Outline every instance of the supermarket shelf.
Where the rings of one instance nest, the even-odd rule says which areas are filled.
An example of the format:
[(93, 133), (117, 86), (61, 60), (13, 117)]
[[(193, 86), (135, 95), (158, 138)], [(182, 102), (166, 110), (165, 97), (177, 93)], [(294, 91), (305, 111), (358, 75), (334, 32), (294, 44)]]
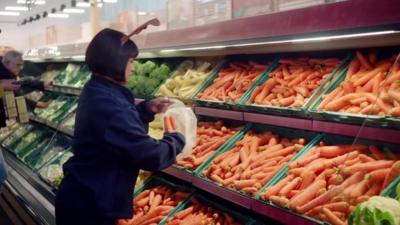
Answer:
[(284, 224), (309, 225), (315, 225), (316, 223), (310, 220), (308, 220), (304, 218), (275, 206), (273, 205), (267, 204), (261, 201), (257, 200), (253, 200), (251, 208), (252, 210), (268, 217), (276, 220)]
[(73, 130), (71, 130), (64, 128), (57, 124), (53, 123), (41, 118), (34, 116), (30, 115), (29, 118), (30, 120), (44, 125), (52, 128), (69, 136), (73, 136)]
[(3, 151), (5, 156), (5, 159), (8, 165), (10, 166), (15, 170), (36, 190), (52, 204), (54, 204), (55, 200), (55, 193), (53, 188), (48, 185), (48, 184), (41, 180), (39, 176), (35, 173), (30, 168), (25, 165), (11, 153), (8, 151)]
[(243, 119), (244, 117), (244, 121), (272, 125), (285, 127), (301, 129), (308, 130), (313, 130), (313, 121), (311, 120), (287, 117), (275, 116), (263, 114), (253, 113), (244, 112)]
[(254, 199), (250, 197), (241, 194), (235, 191), (224, 188), (217, 184), (213, 182), (203, 179), (199, 177), (193, 177), (193, 179), (192, 184), (196, 187), (202, 190), (218, 196), (222, 198), (245, 208), (250, 209), (252, 203)]
[(365, 126), (344, 124), (331, 122), (313, 120), (313, 129), (314, 131), (330, 133), (331, 134), (338, 134), (348, 136), (364, 138), (369, 139), (375, 140), (384, 141), (395, 143), (400, 143), (400, 130), (391, 129), (385, 128), (369, 127)]
[(240, 121), (244, 120), (243, 116), (243, 112), (237, 111), (228, 110), (218, 109), (203, 107), (195, 107), (194, 110), (197, 115), (209, 116), (223, 118), (236, 120), (240, 120)]
[(55, 92), (71, 95), (74, 95), (79, 96), (81, 93), (81, 88), (77, 88), (62, 86), (58, 86), (54, 85), (52, 86), (46, 87), (46, 89), (44, 90)]
[(289, 117), (277, 116), (256, 113), (242, 112), (200, 107), (195, 107), (195, 113), (198, 115), (217, 117), (242, 121), (258, 123), (279, 126), (300, 129), (333, 134), (338, 134), (355, 137), (357, 136), (368, 139), (374, 140), (385, 141), (393, 143), (400, 143), (400, 130), (384, 128), (364, 126), (360, 125), (353, 125), (333, 122), (329, 122), (310, 119), (305, 119)]
[(170, 175), (180, 179), (188, 182), (192, 182), (193, 176), (193, 174), (187, 172), (187, 171), (180, 169), (179, 169), (174, 166), (171, 166), (163, 170), (163, 172)]

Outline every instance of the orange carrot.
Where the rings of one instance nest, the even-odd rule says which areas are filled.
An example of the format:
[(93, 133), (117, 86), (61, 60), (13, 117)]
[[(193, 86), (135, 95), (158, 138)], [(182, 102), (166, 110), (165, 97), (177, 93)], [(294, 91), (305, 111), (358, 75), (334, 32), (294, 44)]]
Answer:
[(355, 186), (352, 190), (349, 195), (350, 198), (355, 198), (361, 195), (362, 195), (367, 192), (368, 188), (368, 180), (364, 179), (364, 180), (357, 184)]
[(176, 130), (177, 128), (176, 122), (175, 117), (174, 119), (171, 115), (170, 120), (172, 130)]
[(281, 197), (277, 196), (272, 196), (271, 195), (270, 200), (273, 202), (278, 205), (279, 205), (283, 207), (287, 207), (289, 201), (286, 197), (282, 196)]
[(302, 206), (308, 202), (312, 199), (313, 199), (316, 194), (320, 189), (325, 187), (326, 185), (326, 181), (322, 180), (320, 180), (318, 181), (313, 183), (297, 195), (290, 199), (289, 203), (290, 207), (295, 208)]
[(296, 210), (301, 213), (304, 213), (312, 209), (313, 208), (326, 203), (332, 199), (332, 198), (340, 193), (344, 190), (344, 187), (340, 186), (336, 186), (315, 198), (313, 199), (307, 199), (308, 202), (303, 205), (300, 205), (296, 206)]
[(165, 132), (171, 132), (175, 129), (173, 129), (171, 121), (170, 116), (164, 116), (164, 126)]
[(369, 70), (372, 70), (373, 68), (372, 66), (364, 56), (361, 52), (362, 51), (357, 50), (356, 52), (357, 58), (360, 62), (362, 66)]
[(323, 208), (322, 211), (325, 214), (326, 218), (330, 224), (331, 223), (333, 225), (344, 225), (347, 223), (343, 221), (328, 209), (327, 208)]
[(384, 189), (395, 179), (400, 176), (400, 161), (396, 161), (392, 166), (389, 173), (386, 176), (384, 180), (384, 182), (382, 186), (382, 189)]
[(368, 172), (380, 169), (389, 168), (395, 163), (392, 161), (382, 160), (377, 161), (364, 163), (361, 163), (356, 165), (344, 168), (343, 171), (344, 174), (352, 174), (359, 171), (363, 171)]
[(262, 195), (264, 199), (269, 199), (270, 196), (277, 195), (282, 188), (291, 181), (294, 177), (291, 175), (289, 175), (283, 179), (273, 186), (269, 187), (267, 187)]
[(296, 188), (301, 182), (302, 179), (299, 177), (297, 177), (291, 181), (280, 190), (279, 195), (282, 196), (286, 196), (287, 198), (288, 193), (292, 190)]
[(302, 190), (306, 188), (312, 184), (316, 177), (315, 173), (312, 171), (305, 171), (305, 172), (301, 174), (301, 179), (302, 177), (301, 184), (299, 190)]

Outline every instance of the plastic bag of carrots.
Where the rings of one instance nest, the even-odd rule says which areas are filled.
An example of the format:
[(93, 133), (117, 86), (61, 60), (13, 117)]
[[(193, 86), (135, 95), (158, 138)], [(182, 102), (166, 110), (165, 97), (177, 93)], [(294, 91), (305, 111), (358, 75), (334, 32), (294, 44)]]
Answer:
[(328, 77), (338, 66), (340, 64), (340, 60), (335, 58), (322, 59), (310, 58), (298, 58), (296, 59), (280, 59), (278, 68), (269, 74), (268, 80), (261, 85), (255, 88), (247, 102), (250, 104), (267, 105), (286, 107), (302, 107), (314, 92)]
[(117, 225), (144, 225), (159, 224), (161, 220), (165, 217), (180, 203), (186, 199), (189, 195), (189, 193), (174, 190), (167, 186), (158, 186), (153, 188), (147, 189), (142, 192), (133, 199), (134, 205), (134, 216), (130, 219), (121, 219), (117, 220)]
[(356, 205), (367, 200), (372, 196), (380, 194), (394, 179), (400, 175), (400, 161), (397, 160), (400, 155), (390, 154), (388, 159), (383, 152), (374, 145), (356, 144), (327, 145), (321, 141), (320, 146), (314, 146), (304, 155), (295, 161), (289, 164), (289, 169), (285, 177), (272, 186), (266, 188), (260, 195), (262, 199), (271, 201), (280, 206), (289, 208), (305, 215), (329, 222), (333, 225), (346, 224), (347, 219), (350, 214)]
[(215, 122), (199, 122), (197, 128), (197, 138), (196, 143), (191, 154), (185, 157), (183, 157), (177, 160), (176, 164), (183, 167), (187, 169), (194, 170), (198, 168), (201, 164), (209, 158), (227, 141), (241, 128), (236, 128), (228, 127), (224, 125), (223, 121), (217, 121)]
[(186, 143), (184, 148), (178, 156), (178, 158), (190, 155), (192, 153), (192, 149), (196, 143), (196, 137), (197, 119), (193, 111), (190, 107), (185, 106), (181, 101), (174, 99), (173, 104), (168, 107), (167, 111), (163, 114), (164, 128), (164, 132), (172, 132), (176, 131), (182, 134), (185, 138)]
[(377, 50), (370, 50), (367, 57), (360, 51), (356, 51), (356, 58), (351, 62), (345, 77), (338, 87), (328, 94), (324, 95), (322, 102), (318, 105), (317, 110), (322, 110), (351, 113), (355, 114), (374, 115), (400, 117), (400, 68), (397, 63), (394, 67), (396, 56), (381, 60), (377, 60)]
[(196, 224), (213, 224), (240, 225), (241, 223), (239, 222), (229, 214), (205, 205), (201, 203), (193, 196), (191, 199), (191, 205), (185, 209), (176, 213), (173, 217), (168, 220), (167, 225), (175, 225)]
[(197, 99), (207, 100), (229, 102), (234, 103), (238, 103), (243, 95), (263, 73), (266, 70), (267, 66), (253, 61), (249, 61), (248, 63), (236, 62), (229, 63), (229, 67), (223, 69), (219, 72), (218, 77), (214, 79), (213, 83), (202, 92), (197, 95)]
[(253, 196), (269, 181), (295, 156), (297, 152), (304, 148), (306, 141), (304, 138), (292, 139), (285, 138), (271, 132), (257, 133), (249, 131), (242, 140), (237, 143), (232, 149), (221, 154), (215, 158), (208, 169), (203, 172), (203, 175), (217, 183), (248, 194)]

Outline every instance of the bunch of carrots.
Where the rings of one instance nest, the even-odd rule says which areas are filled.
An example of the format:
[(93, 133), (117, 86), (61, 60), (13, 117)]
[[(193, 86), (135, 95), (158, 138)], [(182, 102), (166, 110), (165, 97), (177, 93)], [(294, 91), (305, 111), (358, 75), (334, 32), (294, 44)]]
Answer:
[(277, 69), (270, 73), (269, 78), (265, 83), (255, 88), (247, 102), (251, 104), (268, 105), (286, 107), (301, 107), (305, 102), (313, 93), (334, 70), (340, 63), (340, 60), (335, 58), (321, 59), (297, 58), (299, 59), (281, 59), (279, 62), (280, 64)]
[(117, 225), (154, 225), (159, 224), (161, 220), (165, 217), (181, 202), (189, 196), (189, 194), (184, 192), (179, 191), (175, 191), (169, 187), (165, 186), (159, 186), (145, 190), (134, 198), (134, 214), (133, 218), (129, 219), (120, 219), (117, 221)]
[(239, 130), (239, 128), (229, 128), (224, 125), (222, 121), (218, 121), (216, 122), (199, 122), (197, 128), (197, 134), (196, 145), (193, 149), (192, 153), (188, 156), (177, 160), (177, 165), (190, 169), (194, 170), (199, 166), (212, 155), (214, 154), (216, 150), (224, 144), (233, 134)]
[(387, 159), (383, 152), (373, 145), (368, 146), (363, 144), (347, 145), (332, 145), (328, 146), (322, 142), (319, 146), (315, 146), (308, 151), (304, 156), (289, 164), (289, 168), (287, 176), (274, 185), (265, 189), (261, 194), (261, 198), (265, 200), (269, 200), (283, 207), (290, 208), (298, 212), (321, 220), (330, 222), (333, 225), (342, 225), (346, 224), (347, 218), (357, 204), (366, 201), (372, 196), (379, 195), (382, 190), (388, 186), (394, 179), (400, 175), (400, 161), (397, 161), (399, 156), (394, 154), (389, 155), (391, 159)]
[(267, 65), (263, 65), (249, 60), (248, 64), (237, 62), (230, 63), (229, 67), (221, 70), (218, 75), (218, 76), (209, 87), (202, 92), (197, 95), (198, 99), (218, 101), (233, 102), (237, 103), (243, 95), (248, 89), (261, 75), (266, 69)]
[(209, 169), (202, 174), (206, 176), (212, 180), (224, 186), (233, 188), (253, 196), (299, 151), (305, 146), (306, 142), (305, 138), (294, 139), (290, 140), (279, 136), (270, 132), (266, 132), (258, 134), (251, 131), (246, 134), (244, 138), (240, 141), (230, 150), (218, 156), (212, 163)]
[(360, 50), (356, 52), (357, 57), (352, 61), (346, 74), (344, 81), (335, 89), (324, 97), (323, 101), (319, 105), (317, 109), (323, 110), (352, 113), (354, 114), (377, 115), (391, 115), (395, 117), (400, 117), (400, 68), (394, 68), (390, 71), (394, 62), (394, 57), (378, 61), (377, 58), (377, 51), (371, 50), (366, 58)]
[(192, 205), (189, 207), (175, 214), (175, 216), (167, 222), (167, 225), (175, 225), (204, 224), (235, 225), (239, 225), (242, 223), (237, 222), (232, 216), (227, 213), (216, 210), (215, 211), (212, 207), (208, 207), (201, 204), (195, 197), (191, 197)]
[(164, 131), (167, 132), (171, 132), (176, 131), (177, 128), (176, 121), (172, 116), (165, 115), (164, 118)]

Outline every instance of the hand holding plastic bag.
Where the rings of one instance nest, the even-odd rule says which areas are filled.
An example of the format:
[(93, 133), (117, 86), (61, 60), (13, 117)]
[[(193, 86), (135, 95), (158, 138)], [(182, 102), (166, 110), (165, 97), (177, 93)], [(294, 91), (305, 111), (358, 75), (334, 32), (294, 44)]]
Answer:
[(196, 141), (197, 125), (197, 119), (192, 109), (184, 105), (181, 101), (177, 100), (171, 100), (173, 103), (169, 106), (167, 110), (164, 114), (164, 132), (172, 129), (182, 134), (185, 138), (186, 143), (184, 148), (182, 152), (177, 158), (188, 156), (192, 153), (192, 149), (195, 145)]

